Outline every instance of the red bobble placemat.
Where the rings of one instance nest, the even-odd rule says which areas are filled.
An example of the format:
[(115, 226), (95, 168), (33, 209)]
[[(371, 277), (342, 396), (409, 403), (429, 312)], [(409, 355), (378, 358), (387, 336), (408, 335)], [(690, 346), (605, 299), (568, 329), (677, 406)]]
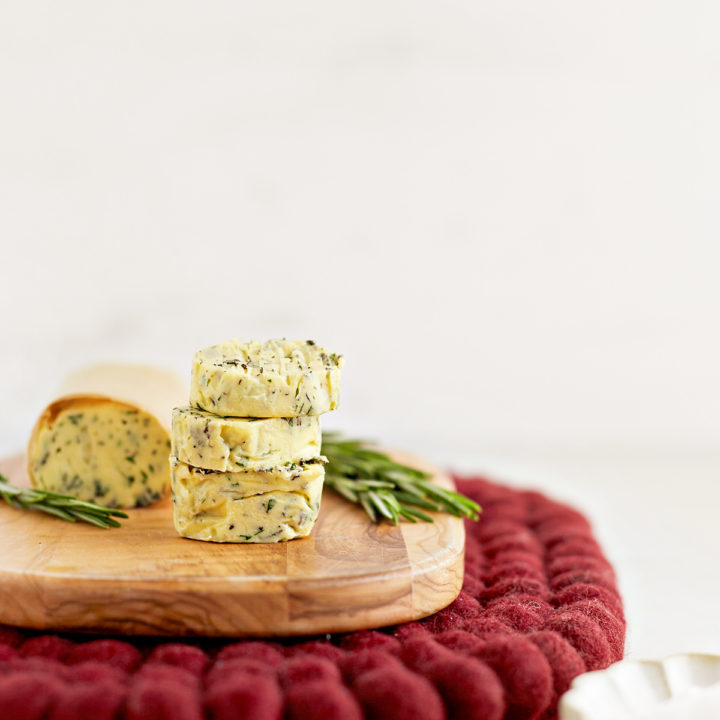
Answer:
[(625, 632), (623, 611), (613, 572), (583, 515), (538, 493), (517, 491), (480, 479), (456, 479), (460, 491), (478, 501), (485, 508), (480, 523), (467, 523), (464, 590), (452, 605), (427, 619), (392, 628), (310, 640), (159, 643), (151, 640), (92, 639), (38, 634), (0, 626), (0, 717), (4, 720), (281, 720), (361, 720), (445, 720), (554, 719), (559, 697), (578, 673), (603, 668), (622, 657)]

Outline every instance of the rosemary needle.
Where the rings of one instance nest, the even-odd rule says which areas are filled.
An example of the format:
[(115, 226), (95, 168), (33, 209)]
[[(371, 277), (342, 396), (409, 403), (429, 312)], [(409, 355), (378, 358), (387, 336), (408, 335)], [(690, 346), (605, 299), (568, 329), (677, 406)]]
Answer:
[(377, 522), (385, 519), (397, 525), (401, 517), (413, 523), (418, 521), (433, 522), (433, 518), (424, 511), (445, 512), (457, 516), (477, 520), (482, 509), (478, 504), (461, 494), (436, 485), (430, 481), (430, 475), (417, 469), (396, 462), (380, 451), (371, 448), (363, 441), (345, 439), (334, 433), (322, 433), (322, 453), (328, 459), (324, 483), (350, 502), (360, 504), (372, 521)]
[(121, 511), (80, 500), (71, 496), (33, 488), (21, 488), (13, 485), (0, 473), (0, 498), (12, 506), (21, 509), (32, 509), (71, 522), (81, 521), (101, 528), (120, 527), (120, 523), (113, 518), (125, 518), (129, 516)]

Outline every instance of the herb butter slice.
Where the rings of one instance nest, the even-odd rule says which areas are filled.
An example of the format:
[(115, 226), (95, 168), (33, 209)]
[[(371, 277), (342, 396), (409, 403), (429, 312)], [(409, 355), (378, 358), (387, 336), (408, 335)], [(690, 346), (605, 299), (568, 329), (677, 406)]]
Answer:
[(259, 468), (230, 472), (219, 472), (191, 466), (173, 457), (170, 461), (173, 480), (173, 491), (182, 486), (195, 495), (200, 496), (201, 501), (220, 488), (225, 490), (234, 497), (244, 497), (261, 494), (269, 490), (278, 490), (304, 494), (309, 498), (316, 483), (324, 481), (324, 457), (301, 463), (289, 462), (282, 466), (274, 466), (263, 469)]
[(65, 379), (58, 398), (49, 404), (37, 421), (28, 444), (28, 470), (32, 486), (77, 497), (82, 500), (118, 508), (140, 507), (155, 502), (165, 495), (170, 485), (170, 417), (172, 408), (182, 402), (187, 393), (186, 384), (173, 373), (157, 368), (128, 364), (102, 364), (81, 369)]
[(99, 396), (80, 395), (64, 397), (50, 405), (38, 420), (29, 444), (28, 469), (33, 486), (46, 490), (71, 495), (80, 499), (115, 508), (129, 508), (149, 505), (165, 495), (169, 485), (169, 462), (170, 441), (167, 431), (154, 416), (132, 405)]
[(293, 467), (223, 473), (204, 471), (173, 459), (172, 466), (172, 485), (174, 522), (177, 532), (184, 537), (206, 541), (233, 543), (265, 543), (286, 541), (309, 535), (317, 518), (320, 506), (325, 469), (320, 461)]
[(288, 463), (308, 460), (320, 456), (321, 434), (319, 418), (312, 416), (292, 418), (241, 418), (218, 416), (196, 408), (180, 407), (173, 410), (172, 421), (172, 453), (177, 459), (194, 467), (224, 472), (284, 465)]
[(240, 417), (284, 418), (306, 416), (316, 416), (335, 409), (339, 402), (342, 356), (332, 353), (310, 341), (271, 340), (263, 343), (256, 341), (245, 342), (235, 339), (196, 352), (192, 365), (190, 399), (191, 405), (218, 415)]

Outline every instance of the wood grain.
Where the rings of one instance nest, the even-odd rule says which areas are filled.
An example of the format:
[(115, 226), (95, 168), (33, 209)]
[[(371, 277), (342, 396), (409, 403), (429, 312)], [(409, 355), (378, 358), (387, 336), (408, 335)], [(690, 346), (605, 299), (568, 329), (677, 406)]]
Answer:
[[(180, 538), (173, 528), (170, 500), (130, 512), (121, 530), (102, 530), (0, 505), (0, 623), (42, 629), (176, 636), (279, 636), (317, 634), (379, 627), (417, 619), (447, 606), (458, 595), (463, 579), (464, 526), (460, 519), (438, 514), (433, 524), (373, 525), (362, 510), (325, 491), (319, 518), (311, 537), (286, 543), (245, 545), (206, 543)], [(16, 484), (29, 485), (22, 455), (0, 462), (0, 471)], [(452, 488), (451, 479), (415, 458), (393, 453), (397, 459), (433, 472), (435, 482)]]

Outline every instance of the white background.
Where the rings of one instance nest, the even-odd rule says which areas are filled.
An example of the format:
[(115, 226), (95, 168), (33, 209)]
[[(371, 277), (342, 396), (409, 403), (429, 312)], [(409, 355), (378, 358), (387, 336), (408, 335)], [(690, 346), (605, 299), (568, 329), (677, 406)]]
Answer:
[[(96, 360), (119, 359), (167, 365), (187, 374), (193, 350), (229, 337), (314, 339), (347, 357), (342, 408), (326, 423), (416, 451), (455, 468), (493, 471), (510, 482), (538, 484), (589, 511), (620, 574), (631, 620), (631, 650), (643, 654), (720, 647), (715, 610), (720, 594), (717, 524), (720, 402), (718, 329), (720, 249), (720, 5), (715, 2), (528, 0), (316, 2), (84, 2), (0, 4), (0, 230), (3, 308), (0, 317), (0, 452), (16, 451), (66, 371)], [(695, 625), (689, 629), (674, 609), (693, 599)], [(675, 573), (687, 573), (685, 601), (674, 598)]]

